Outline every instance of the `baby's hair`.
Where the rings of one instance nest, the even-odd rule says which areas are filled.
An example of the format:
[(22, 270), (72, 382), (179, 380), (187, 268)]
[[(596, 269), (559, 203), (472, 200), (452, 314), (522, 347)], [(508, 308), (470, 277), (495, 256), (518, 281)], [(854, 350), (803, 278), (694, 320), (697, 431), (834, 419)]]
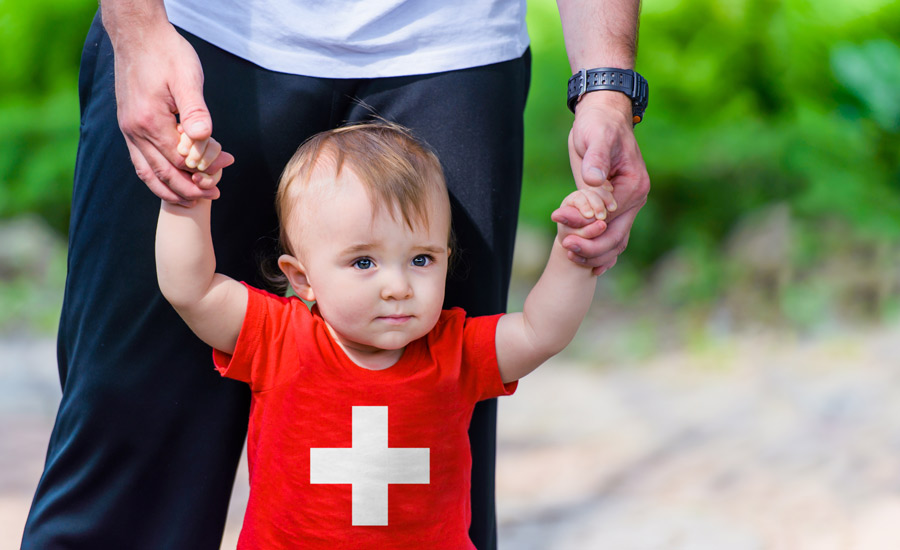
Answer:
[[(335, 181), (345, 166), (353, 172), (364, 186), (374, 207), (386, 211), (393, 219), (398, 213), (409, 228), (413, 230), (427, 222), (428, 204), (434, 199), (450, 205), (442, 168), (436, 155), (429, 147), (413, 136), (410, 130), (398, 124), (383, 120), (373, 122), (356, 123), (316, 134), (303, 143), (288, 162), (281, 176), (276, 197), (276, 207), (279, 223), (279, 251), (297, 256), (297, 244), (290, 241), (287, 230), (290, 215), (300, 200), (315, 171), (325, 169), (332, 170)], [(263, 271), (274, 290), (286, 290), (287, 281), (271, 267)]]

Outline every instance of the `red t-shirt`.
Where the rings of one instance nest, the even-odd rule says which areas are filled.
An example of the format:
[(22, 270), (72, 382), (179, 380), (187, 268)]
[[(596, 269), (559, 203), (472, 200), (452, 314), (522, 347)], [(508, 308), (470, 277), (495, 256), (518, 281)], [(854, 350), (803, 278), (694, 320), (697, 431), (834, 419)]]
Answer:
[(278, 297), (249, 286), (249, 303), (233, 357), (216, 350), (213, 358), (222, 375), (250, 383), (252, 394), (248, 439), (250, 495), (238, 549), (469, 549), (474, 547), (469, 539), (471, 458), (467, 431), (476, 401), (515, 392), (516, 383), (503, 384), (497, 367), (495, 339), (498, 316), (467, 318), (462, 309), (445, 310), (432, 332), (408, 345), (399, 361), (388, 369), (375, 371), (356, 366), (333, 339), (315, 307), (310, 312), (300, 299)]

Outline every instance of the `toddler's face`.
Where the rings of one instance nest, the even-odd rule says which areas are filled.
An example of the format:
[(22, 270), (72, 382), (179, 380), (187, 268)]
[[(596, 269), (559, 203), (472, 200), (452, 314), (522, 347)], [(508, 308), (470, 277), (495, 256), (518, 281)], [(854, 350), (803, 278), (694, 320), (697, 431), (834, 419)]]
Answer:
[(398, 350), (429, 332), (436, 324), (442, 307), (450, 251), (448, 247), (449, 207), (445, 204), (428, 204), (428, 221), (411, 230), (398, 212), (394, 219), (383, 209), (375, 210), (362, 184), (351, 170), (344, 169), (336, 185), (332, 182), (324, 193), (315, 193), (316, 201), (304, 206), (299, 216), (293, 216), (293, 223), (302, 224), (300, 232), (291, 232), (291, 242), (299, 243), (300, 259), (320, 312), (338, 342), (345, 350), (363, 354), (386, 350)]

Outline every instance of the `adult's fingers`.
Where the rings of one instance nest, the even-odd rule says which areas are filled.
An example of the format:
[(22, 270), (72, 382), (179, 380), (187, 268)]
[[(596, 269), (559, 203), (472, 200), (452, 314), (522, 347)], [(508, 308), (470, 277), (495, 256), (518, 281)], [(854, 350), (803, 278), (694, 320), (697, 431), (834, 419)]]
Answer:
[(554, 211), (551, 215), (551, 220), (572, 228), (579, 228), (593, 223), (596, 219), (585, 218), (579, 210), (579, 209), (572, 205), (564, 204)]
[(152, 193), (163, 200), (174, 203), (180, 202), (184, 199), (170, 189), (167, 185), (157, 178), (150, 166), (144, 158), (139, 149), (129, 141), (126, 140), (126, 144), (137, 175), (147, 186)]
[(615, 258), (610, 263), (595, 267), (592, 272), (596, 277), (601, 275), (613, 267), (617, 263), (617, 258)]
[[(195, 184), (202, 189), (214, 189), (222, 176), (222, 170), (226, 167), (234, 163), (234, 157), (230, 154), (226, 152), (222, 152), (218, 156), (207, 169), (206, 172), (198, 172), (193, 174), (192, 179)], [(219, 195), (216, 188), (217, 195), (211, 198), (216, 199)]]
[(575, 237), (582, 239), (591, 240), (597, 238), (606, 230), (607, 226), (606, 222), (602, 220), (595, 220), (593, 223), (577, 229), (568, 228), (561, 234), (562, 238), (561, 243), (565, 249), (571, 250), (573, 248), (570, 245), (576, 241)]
[(606, 272), (617, 263), (618, 257), (616, 256), (608, 260), (603, 260), (602, 262), (598, 259), (588, 260), (570, 251), (567, 251), (567, 258), (571, 261), (584, 267), (592, 268), (593, 275), (600, 275)]
[(220, 180), (222, 175), (221, 171), (211, 174), (199, 172), (192, 175), (192, 178), (195, 184), (204, 189), (209, 189), (215, 191), (215, 195), (209, 198), (213, 200), (219, 198), (220, 192), (216, 186)]
[[(212, 184), (213, 187), (218, 181), (220, 179), (222, 170), (234, 163), (234, 157), (229, 153), (222, 151), (204, 171), (207, 174), (212, 175), (216, 175), (215, 180)], [(198, 179), (197, 174), (195, 174), (193, 179), (196, 184), (203, 189), (209, 189), (211, 186), (209, 181), (202, 178)]]
[[(139, 177), (150, 187), (150, 181), (159, 181), (178, 196), (179, 200), (170, 202), (191, 201), (204, 198), (211, 199), (217, 194), (211, 190), (201, 188), (194, 183), (191, 173), (176, 167), (157, 149), (148, 143), (144, 148), (136, 145), (150, 171), (147, 178), (140, 176), (148, 172), (139, 172)], [(169, 200), (155, 191), (153, 192), (165, 200)]]
[(609, 254), (599, 257), (587, 259), (572, 251), (567, 250), (567, 256), (570, 261), (586, 267), (597, 268), (605, 268), (607, 269), (616, 263), (619, 256), (613, 254)]
[(235, 160), (234, 156), (227, 152), (222, 151), (214, 161), (208, 166), (206, 171), (210, 173), (221, 170), (233, 164)]
[(564, 240), (567, 249), (576, 253), (586, 260), (586, 265), (597, 266), (607, 263), (613, 258), (617, 257), (624, 251), (627, 246), (631, 227), (638, 210), (637, 208), (622, 213), (616, 218), (608, 221), (606, 231), (597, 238), (587, 239), (574, 234), (567, 236)]
[(630, 141), (623, 146), (621, 161), (611, 179), (614, 188), (613, 193), (619, 209), (625, 211), (635, 209), (639, 210), (647, 201), (650, 188), (650, 179), (637, 143), (632, 136)]

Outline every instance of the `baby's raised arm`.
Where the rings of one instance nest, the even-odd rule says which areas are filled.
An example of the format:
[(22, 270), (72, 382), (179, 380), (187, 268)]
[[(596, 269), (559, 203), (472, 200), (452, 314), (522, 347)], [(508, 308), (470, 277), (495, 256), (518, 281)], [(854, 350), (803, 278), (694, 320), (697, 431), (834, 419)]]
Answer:
[[(248, 297), (246, 288), (235, 280), (215, 272), (216, 262), (210, 230), (211, 200), (197, 200), (192, 206), (182, 206), (162, 201), (156, 236), (156, 258), (158, 282), (162, 293), (197, 336), (212, 347), (228, 353), (233, 352), (246, 310)], [(197, 168), (202, 169), (211, 165), (222, 149), (210, 138), (210, 143), (193, 159)], [(221, 175), (221, 170), (214, 174), (199, 174), (200, 178), (208, 177), (214, 186)]]
[(588, 238), (599, 235), (606, 227), (607, 204), (611, 204), (612, 196), (608, 188), (588, 188), (571, 193), (563, 202), (560, 208), (568, 206), (577, 208), (585, 218), (594, 219), (593, 223), (574, 231), (560, 223), (547, 265), (538, 282), (528, 295), (522, 312), (504, 315), (498, 323), (496, 335), (497, 354), (500, 371), (504, 384), (525, 376), (568, 345), (586, 315), (594, 293), (596, 281), (591, 268), (579, 264), (580, 258), (566, 251), (560, 244), (564, 238), (575, 231)]

